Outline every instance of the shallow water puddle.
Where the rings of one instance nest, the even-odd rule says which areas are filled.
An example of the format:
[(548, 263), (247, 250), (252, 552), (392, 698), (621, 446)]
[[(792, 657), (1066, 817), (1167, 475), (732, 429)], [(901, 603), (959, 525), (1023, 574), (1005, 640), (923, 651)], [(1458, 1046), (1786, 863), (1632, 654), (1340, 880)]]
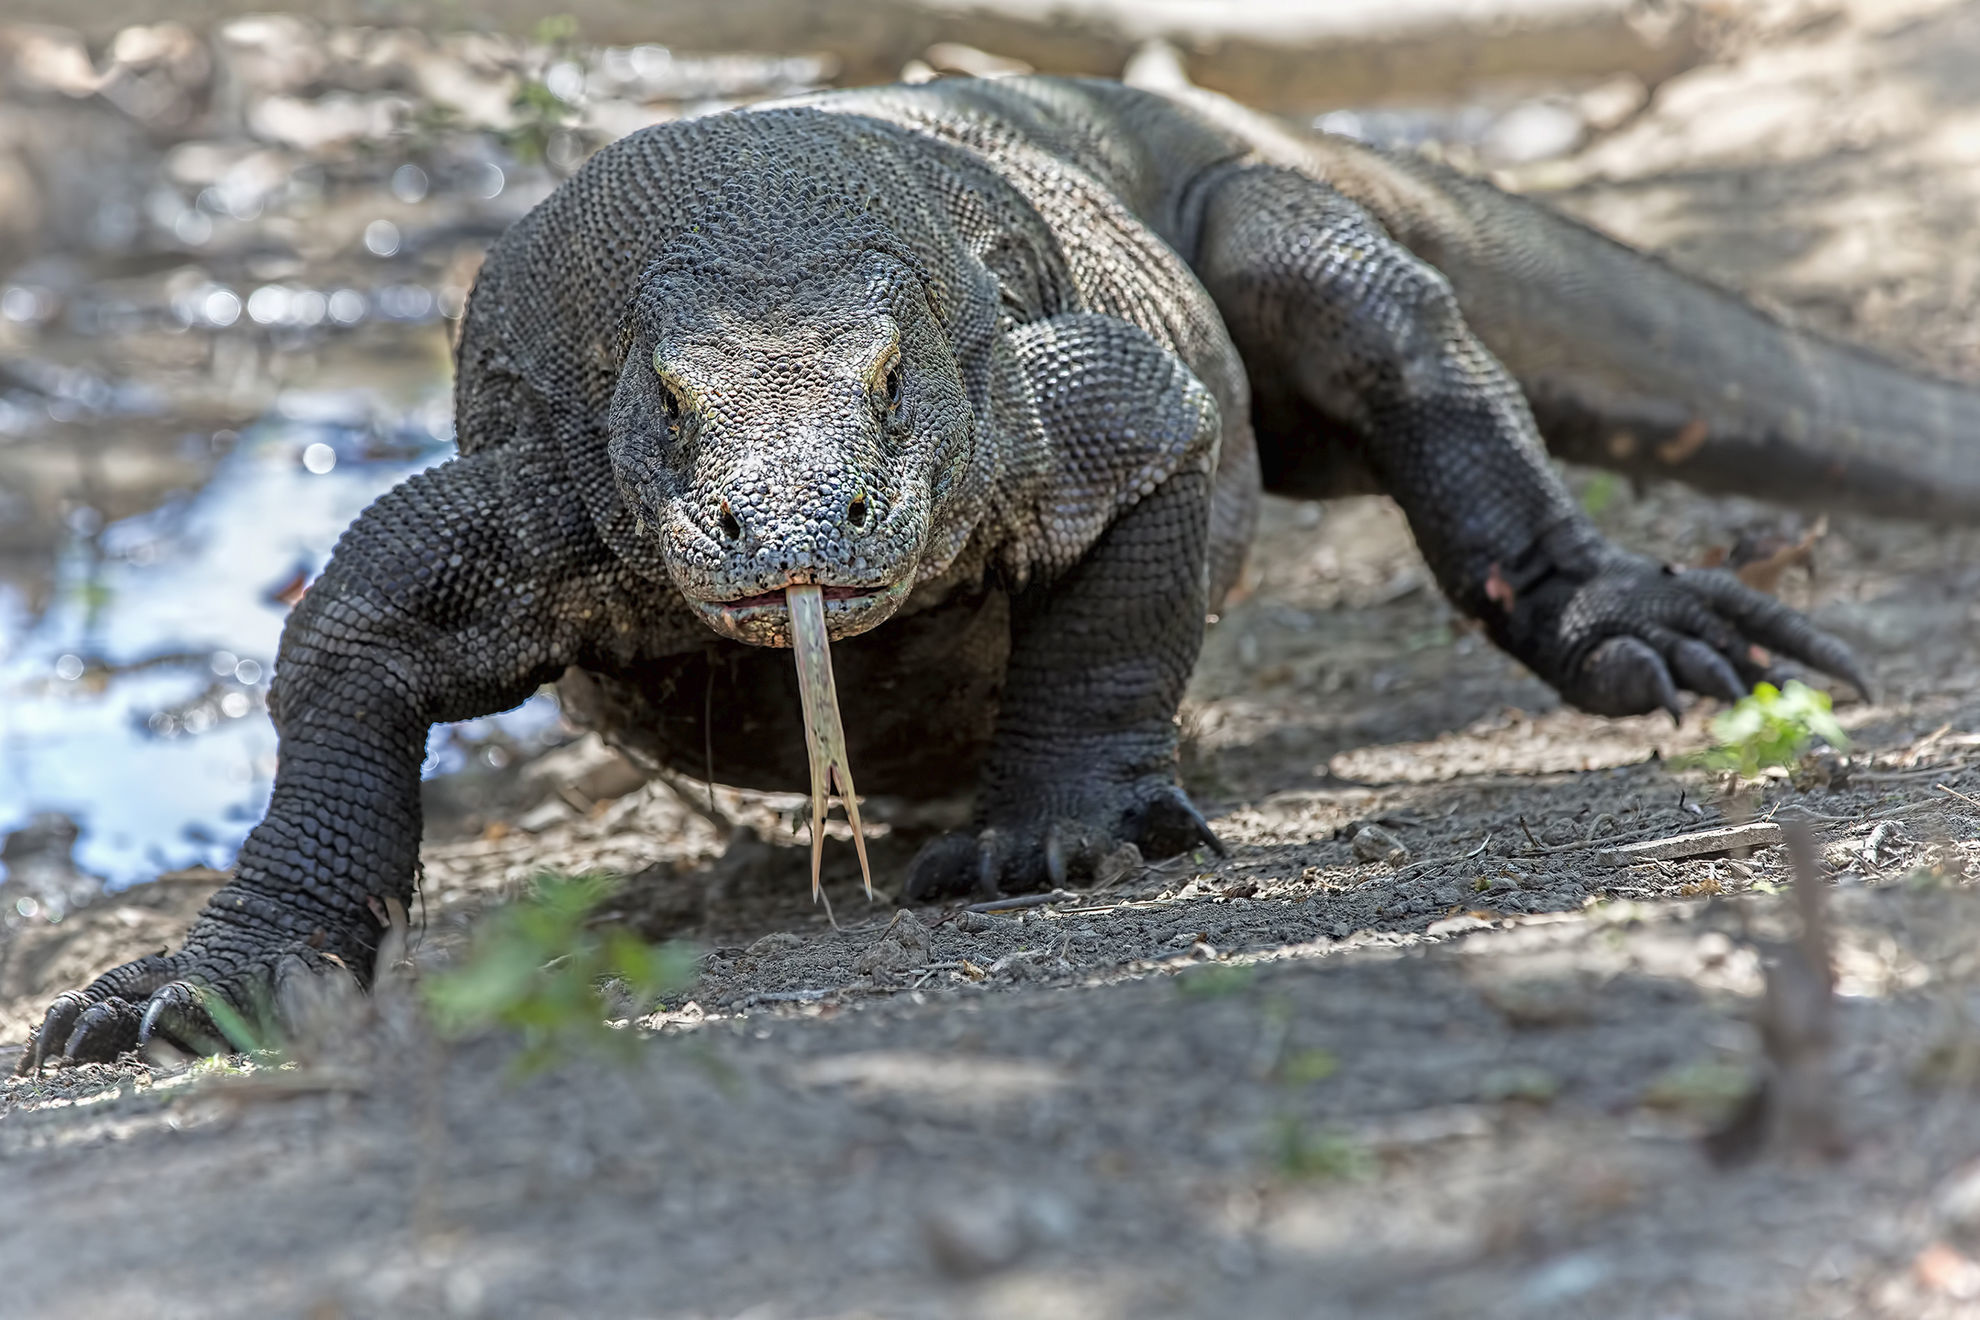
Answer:
[[(203, 487), (140, 515), (99, 527), (74, 518), (49, 608), (35, 620), (18, 593), (0, 585), (0, 836), (50, 812), (69, 817), (78, 829), (76, 867), (117, 887), (186, 865), (225, 866), (266, 805), (277, 744), (266, 710), (266, 696), (281, 629), (300, 588), (321, 569), (341, 532), (372, 499), (402, 479), (451, 455), (449, 409), (443, 393), (409, 411), (393, 411), (363, 391), (287, 393), (270, 416), (244, 430)], [(543, 697), (503, 720), (520, 733), (556, 721), (555, 704)], [(462, 757), (440, 729), (426, 771), (453, 768)]]

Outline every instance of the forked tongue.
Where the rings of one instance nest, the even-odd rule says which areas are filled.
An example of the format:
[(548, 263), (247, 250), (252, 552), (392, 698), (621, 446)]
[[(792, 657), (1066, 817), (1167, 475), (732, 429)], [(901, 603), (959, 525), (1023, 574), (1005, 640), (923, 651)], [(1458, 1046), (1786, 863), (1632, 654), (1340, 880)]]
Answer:
[(811, 779), (811, 847), (813, 900), (821, 896), (820, 871), (829, 796), (835, 785), (850, 823), (868, 898), (874, 897), (854, 785), (849, 769), (844, 733), (836, 696), (821, 588), (813, 584), (787, 588), (791, 636), (798, 674)]

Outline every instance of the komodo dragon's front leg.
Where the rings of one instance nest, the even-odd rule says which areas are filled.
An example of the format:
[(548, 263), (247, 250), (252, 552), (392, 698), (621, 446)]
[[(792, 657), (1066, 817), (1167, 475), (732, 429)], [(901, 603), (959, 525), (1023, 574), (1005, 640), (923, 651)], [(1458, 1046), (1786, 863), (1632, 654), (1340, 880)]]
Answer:
[[(1382, 488), (1398, 501), (1442, 589), (1501, 645), (1583, 710), (1613, 716), (1677, 709), (1678, 688), (1732, 700), (1773, 671), (1765, 647), (1868, 688), (1846, 645), (1724, 571), (1675, 571), (1617, 547), (1602, 537), (1546, 463), (1545, 450), (1519, 387), (1465, 326), (1446, 279), (1387, 236), (1361, 208), (1323, 184), (1292, 170), (1252, 164), (1232, 166), (1207, 183), (1194, 266), (1218, 305), (1262, 399), (1290, 397), (1330, 431), (1344, 432)], [(1302, 447), (1318, 443), (1281, 420), (1260, 427), (1259, 444), (1268, 484), (1297, 493)]]
[(1018, 429), (1003, 507), (993, 515), (1013, 536), (1004, 571), (1020, 584), (1013, 597), (1011, 649), (993, 742), (981, 773), (974, 833), (950, 835), (926, 847), (911, 869), (907, 890), (913, 897), (1035, 889), (1088, 875), (1106, 853), (1124, 840), (1159, 858), (1205, 843), (1221, 847), (1176, 781), (1176, 714), (1205, 630), (1210, 500), (1220, 422), (1215, 402), (1179, 359), (1130, 324), (1103, 315), (1073, 314), (1023, 327), (1008, 338), (1012, 369), (1004, 376), (1004, 424)]
[(201, 1005), (202, 993), (219, 994), (250, 1022), (263, 1016), (290, 977), (326, 970), (331, 959), (368, 981), (386, 903), (411, 896), (421, 832), (419, 774), (429, 725), (491, 713), (517, 704), (580, 657), (603, 615), (596, 590), (612, 570), (588, 535), (579, 500), (559, 491), (556, 474), (527, 470), (515, 451), (499, 449), (456, 460), (406, 481), (372, 505), (346, 534), (284, 630), (270, 706), (279, 734), (279, 764), (268, 813), (240, 849), (235, 878), (213, 896), (180, 949), (127, 963), (53, 1002), (37, 1035), (32, 1059), (104, 1060), (156, 1036), (208, 1053), (223, 1040)]

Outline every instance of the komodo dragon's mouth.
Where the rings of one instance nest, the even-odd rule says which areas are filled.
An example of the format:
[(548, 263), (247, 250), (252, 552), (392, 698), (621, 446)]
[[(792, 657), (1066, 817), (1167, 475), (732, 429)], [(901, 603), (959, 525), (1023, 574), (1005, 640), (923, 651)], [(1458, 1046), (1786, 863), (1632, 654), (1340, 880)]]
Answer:
[[(714, 602), (724, 609), (736, 610), (767, 606), (782, 606), (786, 604), (786, 588), (723, 601)], [(820, 588), (824, 601), (847, 600), (874, 595), (884, 588), (842, 586), (833, 585)]]
[[(763, 646), (792, 645), (787, 586), (746, 596), (711, 600), (689, 593), (687, 599), (714, 631), (738, 641)], [(810, 584), (818, 595), (829, 636), (842, 640), (876, 627), (892, 616), (910, 593), (912, 581), (876, 586)]]

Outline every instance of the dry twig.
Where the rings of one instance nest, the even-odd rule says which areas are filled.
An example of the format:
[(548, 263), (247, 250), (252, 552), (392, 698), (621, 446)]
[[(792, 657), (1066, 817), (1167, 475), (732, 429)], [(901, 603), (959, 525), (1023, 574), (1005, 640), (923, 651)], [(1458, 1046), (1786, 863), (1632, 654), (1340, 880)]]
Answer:
[(1756, 1021), (1766, 1058), (1767, 1072), (1728, 1123), (1705, 1138), (1708, 1152), (1718, 1163), (1733, 1164), (1753, 1158), (1767, 1147), (1837, 1158), (1847, 1151), (1836, 1110), (1832, 1059), (1835, 1037), (1835, 981), (1825, 887), (1806, 823), (1787, 821), (1784, 834), (1795, 872), (1794, 893), (1799, 929), (1795, 942), (1777, 947), (1765, 968), (1766, 987)]

